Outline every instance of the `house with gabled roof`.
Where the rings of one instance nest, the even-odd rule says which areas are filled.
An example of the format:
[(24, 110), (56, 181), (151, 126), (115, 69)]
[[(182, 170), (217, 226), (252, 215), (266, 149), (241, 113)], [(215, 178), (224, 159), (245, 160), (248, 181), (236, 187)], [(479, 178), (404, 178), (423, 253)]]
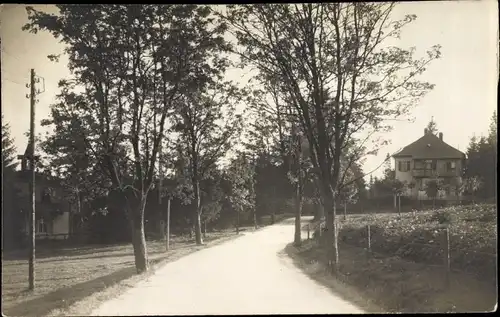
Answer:
[(405, 195), (417, 199), (430, 199), (425, 192), (426, 183), (431, 180), (437, 180), (443, 185), (438, 194), (438, 199), (453, 200), (459, 198), (460, 194), (458, 187), (462, 179), (466, 157), (464, 153), (444, 142), (443, 137), (443, 132), (436, 135), (425, 129), (422, 137), (410, 144), (406, 146), (399, 152), (393, 155), (395, 162), (395, 178), (400, 181), (411, 186), (407, 186)]

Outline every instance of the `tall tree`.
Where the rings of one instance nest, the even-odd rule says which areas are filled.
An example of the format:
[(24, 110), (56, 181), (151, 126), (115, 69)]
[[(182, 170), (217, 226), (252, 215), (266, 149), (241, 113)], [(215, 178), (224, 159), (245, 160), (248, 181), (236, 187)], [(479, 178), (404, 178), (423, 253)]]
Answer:
[(256, 191), (254, 190), (256, 178), (255, 169), (245, 152), (238, 152), (235, 159), (232, 160), (226, 171), (226, 179), (228, 182), (229, 188), (226, 190), (230, 205), (233, 210), (236, 214), (236, 230), (239, 232), (240, 223), (242, 214), (248, 214), (256, 209)]
[(106, 195), (109, 187), (107, 179), (99, 170), (95, 158), (86, 146), (85, 142), (82, 136), (86, 131), (81, 126), (79, 121), (74, 118), (69, 118), (56, 107), (52, 107), (50, 119), (46, 120), (42, 120), (42, 126), (47, 126), (52, 125), (55, 129), (54, 134), (49, 134), (39, 142), (46, 164), (40, 164), (41, 170), (47, 175), (55, 176), (63, 187), (65, 196), (64, 199), (76, 207), (72, 215), (77, 215), (77, 217), (84, 217), (85, 212), (90, 210), (90, 204), (95, 201)]
[(16, 205), (19, 200), (19, 194), (14, 186), (5, 186), (11, 182), (15, 176), (15, 169), (18, 163), (17, 159), (14, 155), (16, 154), (16, 149), (14, 145), (14, 141), (11, 137), (9, 124), (5, 121), (3, 113), (1, 117), (2, 125), (2, 145), (1, 149), (2, 155), (2, 182), (1, 186), (2, 190), (2, 204), (1, 208), (2, 218), (2, 249), (13, 247), (20, 239), (19, 235), (21, 224), (23, 223), (23, 219), (21, 218)]
[[(335, 232), (334, 202), (339, 179), (340, 159), (348, 145), (356, 144), (355, 149), (362, 146), (375, 132), (380, 132), (389, 128), (384, 122), (404, 115), (432, 85), (418, 81), (417, 77), (424, 72), (428, 63), (439, 56), (439, 47), (434, 47), (424, 59), (413, 59), (413, 49), (407, 50), (391, 46), (384, 46), (387, 39), (399, 37), (402, 28), (414, 20), (416, 16), (410, 15), (401, 20), (394, 20), (390, 13), (396, 4), (352, 3), (333, 4), (327, 3), (309, 4), (264, 4), (240, 6), (236, 5), (229, 6), (223, 16), (230, 23), (232, 31), (243, 50), (238, 52), (244, 63), (253, 65), (261, 72), (278, 78), (300, 120), (301, 129), (306, 137), (310, 146), (310, 156), (319, 180), (321, 195), (327, 214), (328, 245), (329, 263), (334, 270), (338, 265), (338, 253)], [(357, 156), (364, 154), (361, 150), (351, 150)]]
[(475, 134), (470, 140), (470, 142), (466, 152), (467, 156), (465, 175), (467, 179), (472, 179), (477, 178), (482, 182), (474, 192), (479, 197), (487, 199), (495, 197), (497, 192), (496, 185), (496, 173), (491, 171), (496, 168), (497, 155), (496, 130), (496, 111), (492, 116), (487, 136), (476, 137)]
[(495, 110), (491, 118), (491, 121), (489, 126), (488, 137), (488, 142), (496, 148), (497, 142), (497, 111)]
[(160, 144), (164, 136), (168, 121), (180, 97), (195, 86), (202, 91), (211, 80), (214, 69), (218, 69), (217, 56), (223, 42), (221, 35), (223, 28), (218, 27), (211, 29), (210, 11), (207, 6), (187, 5), (70, 5), (58, 5), (59, 14), (49, 14), (27, 7), (29, 21), (23, 29), (35, 33), (39, 30), (47, 30), (66, 45), (65, 53), (69, 56), (69, 68), (72, 73), (70, 80), (60, 82), (61, 91), (60, 102), (52, 106), (68, 117), (67, 121), (76, 120), (82, 128), (81, 136), (102, 171), (111, 183), (117, 197), (121, 197), (122, 206), (131, 224), (136, 268), (139, 273), (148, 270), (147, 252), (144, 231), (144, 210), (148, 194), (152, 186)]
[(426, 128), (429, 134), (430, 133), (436, 135), (438, 133), (437, 124), (434, 120), (433, 116), (427, 125)]
[(10, 170), (14, 171), (18, 164), (17, 158), (14, 156), (17, 150), (14, 145), (14, 141), (11, 137), (10, 132), (10, 126), (5, 120), (3, 114), (1, 115), (2, 127), (2, 166), (5, 171)]
[[(202, 209), (200, 187), (200, 182), (208, 177), (208, 173), (219, 161), (235, 143), (238, 137), (242, 121), (240, 115), (235, 114), (235, 106), (242, 98), (242, 92), (230, 83), (214, 83), (205, 91), (189, 91), (181, 97), (174, 116), (175, 124), (173, 130), (179, 133), (178, 145), (184, 148), (189, 165), (188, 176), (193, 193), (193, 212), (192, 219), (195, 226), (196, 244), (203, 244), (200, 219)], [(226, 69), (221, 66), (219, 75)]]

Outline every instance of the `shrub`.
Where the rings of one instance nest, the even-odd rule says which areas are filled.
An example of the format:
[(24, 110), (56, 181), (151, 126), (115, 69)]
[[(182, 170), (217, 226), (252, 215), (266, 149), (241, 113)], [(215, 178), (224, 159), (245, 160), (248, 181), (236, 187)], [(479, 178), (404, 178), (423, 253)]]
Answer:
[(435, 212), (430, 219), (432, 221), (436, 221), (440, 224), (451, 224), (453, 221), (453, 215), (449, 212), (445, 210), (439, 210)]

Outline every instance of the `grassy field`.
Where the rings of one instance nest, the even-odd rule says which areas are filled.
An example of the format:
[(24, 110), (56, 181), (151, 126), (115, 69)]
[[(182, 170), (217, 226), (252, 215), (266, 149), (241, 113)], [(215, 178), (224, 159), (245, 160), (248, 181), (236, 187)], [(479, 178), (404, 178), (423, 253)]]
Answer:
[[(102, 292), (109, 288), (114, 289), (105, 296), (101, 296), (101, 301), (116, 295), (145, 276), (136, 274), (132, 245), (89, 246), (74, 248), (46, 248), (39, 247), (37, 251), (36, 280), (36, 288), (34, 292), (27, 292), (28, 284), (27, 279), (28, 267), (26, 256), (22, 259), (19, 254), (5, 254), (2, 263), (2, 311), (5, 316), (22, 316), (67, 315), (67, 309), (79, 301), (96, 293)], [(234, 229), (217, 232), (208, 233), (203, 246), (195, 246), (193, 239), (181, 236), (171, 238), (171, 251), (165, 253), (165, 244), (161, 241), (148, 241), (148, 253), (152, 272), (157, 264), (175, 260), (190, 253), (236, 237)], [(78, 309), (77, 315), (87, 315), (94, 306), (88, 304)], [(93, 300), (92, 305), (98, 304)], [(120, 287), (112, 287), (120, 284)]]

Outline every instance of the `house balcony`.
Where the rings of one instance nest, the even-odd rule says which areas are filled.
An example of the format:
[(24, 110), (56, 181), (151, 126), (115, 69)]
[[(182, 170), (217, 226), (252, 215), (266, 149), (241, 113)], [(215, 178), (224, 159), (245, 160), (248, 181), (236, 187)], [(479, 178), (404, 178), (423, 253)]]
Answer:
[(412, 172), (413, 177), (423, 177), (427, 178), (434, 177), (454, 177), (458, 176), (458, 174), (456, 170), (447, 170), (443, 171), (443, 170), (439, 171), (427, 169), (413, 169)]

